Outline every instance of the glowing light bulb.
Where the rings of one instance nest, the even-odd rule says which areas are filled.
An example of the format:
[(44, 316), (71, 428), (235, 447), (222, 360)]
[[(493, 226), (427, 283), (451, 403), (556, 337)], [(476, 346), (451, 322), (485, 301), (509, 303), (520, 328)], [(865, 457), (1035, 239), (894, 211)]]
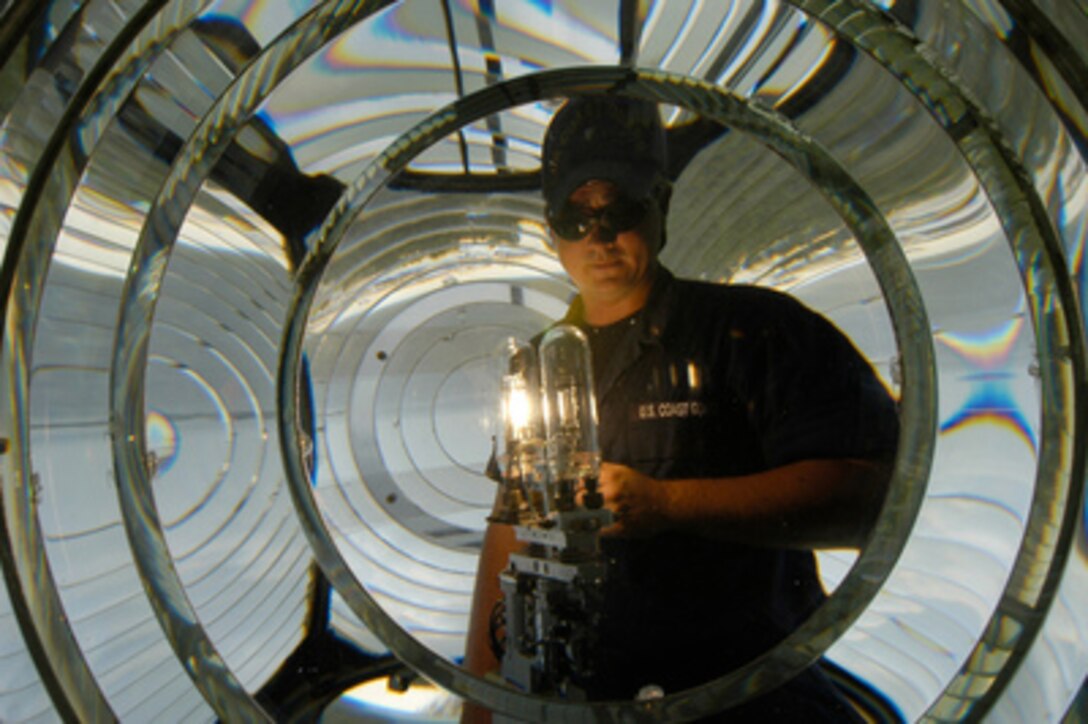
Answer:
[(533, 408), (528, 389), (518, 378), (508, 377), (504, 382), (508, 384), (504, 392), (504, 417), (506, 421), (508, 437), (518, 440), (524, 440), (531, 436), (531, 429)]
[(511, 338), (504, 341), (500, 351), (501, 371), (501, 413), (502, 429), (500, 437), (501, 449), (499, 457), (502, 476), (504, 505), (500, 517), (507, 522), (521, 520), (524, 515), (547, 516), (550, 496), (545, 474), (542, 423), (540, 408), (539, 373), (535, 349), (530, 343)]
[(502, 415), (506, 445), (526, 442), (540, 437), (539, 391), (537, 361), (535, 350), (531, 344), (509, 337), (503, 344), (501, 353), (503, 366), (501, 378)]

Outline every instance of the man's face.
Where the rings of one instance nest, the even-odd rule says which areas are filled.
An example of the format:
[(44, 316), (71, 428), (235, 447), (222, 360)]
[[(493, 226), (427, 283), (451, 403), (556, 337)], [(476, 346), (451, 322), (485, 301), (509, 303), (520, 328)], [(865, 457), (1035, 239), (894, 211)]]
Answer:
[[(564, 238), (553, 231), (558, 256), (562, 265), (587, 302), (598, 301), (615, 302), (632, 293), (644, 292), (650, 286), (661, 236), (662, 214), (656, 200), (640, 200), (649, 204), (644, 217), (630, 229), (619, 231), (608, 227), (610, 219), (608, 214), (592, 223), (585, 236), (576, 240)], [(577, 188), (568, 198), (568, 208), (581, 212), (590, 217), (622, 202), (619, 188), (610, 181), (590, 180)]]

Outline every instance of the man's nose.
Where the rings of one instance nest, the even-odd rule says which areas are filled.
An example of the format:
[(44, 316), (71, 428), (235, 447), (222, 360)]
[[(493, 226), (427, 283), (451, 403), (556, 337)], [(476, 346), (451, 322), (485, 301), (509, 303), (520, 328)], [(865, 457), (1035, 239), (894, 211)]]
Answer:
[(589, 241), (604, 244), (610, 244), (616, 241), (617, 235), (616, 230), (609, 225), (603, 224), (599, 218), (594, 224), (589, 236)]

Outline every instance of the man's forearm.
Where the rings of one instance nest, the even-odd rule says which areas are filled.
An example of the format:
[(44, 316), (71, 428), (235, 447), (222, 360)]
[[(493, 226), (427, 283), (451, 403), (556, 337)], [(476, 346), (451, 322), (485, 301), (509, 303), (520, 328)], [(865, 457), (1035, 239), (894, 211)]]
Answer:
[[(484, 537), (479, 561), (467, 636), (464, 664), (469, 672), (481, 676), (498, 670), (499, 662), (492, 649), (490, 640), (491, 614), (501, 595), (499, 575), (507, 564), (510, 552), (518, 546), (512, 526), (500, 524), (489, 524)], [(491, 715), (489, 711), (471, 702), (465, 701), (462, 718), (463, 724), (490, 724)]]
[(470, 672), (481, 675), (498, 669), (498, 663), (490, 644), (490, 619), (493, 608), (500, 598), (499, 575), (507, 564), (510, 552), (517, 546), (513, 527), (501, 524), (489, 524), (481, 550), (466, 643), (465, 666)]
[(804, 460), (753, 475), (713, 478), (656, 480), (622, 464), (604, 463), (601, 469), (601, 488), (606, 504), (615, 513), (616, 523), (604, 531), (607, 535), (649, 536), (666, 529), (680, 529), (754, 545), (797, 548), (860, 547), (864, 542), (884, 499), (889, 475), (887, 465), (863, 459)]
[(696, 527), (709, 535), (720, 536), (751, 544), (801, 548), (860, 547), (865, 541), (883, 502), (889, 476), (887, 466), (866, 460), (835, 459), (802, 461), (754, 475), (724, 478), (669, 480), (662, 485), (669, 527)]

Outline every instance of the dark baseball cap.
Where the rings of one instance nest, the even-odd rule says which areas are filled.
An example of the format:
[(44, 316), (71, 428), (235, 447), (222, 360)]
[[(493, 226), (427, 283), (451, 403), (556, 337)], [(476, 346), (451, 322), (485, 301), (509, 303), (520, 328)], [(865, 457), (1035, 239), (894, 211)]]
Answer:
[(626, 194), (636, 198), (648, 196), (656, 184), (664, 178), (667, 166), (666, 137), (656, 103), (629, 97), (597, 94), (571, 98), (557, 111), (549, 125), (542, 146), (542, 188), (545, 202), (549, 208), (559, 208), (576, 188), (593, 178), (614, 182)]

